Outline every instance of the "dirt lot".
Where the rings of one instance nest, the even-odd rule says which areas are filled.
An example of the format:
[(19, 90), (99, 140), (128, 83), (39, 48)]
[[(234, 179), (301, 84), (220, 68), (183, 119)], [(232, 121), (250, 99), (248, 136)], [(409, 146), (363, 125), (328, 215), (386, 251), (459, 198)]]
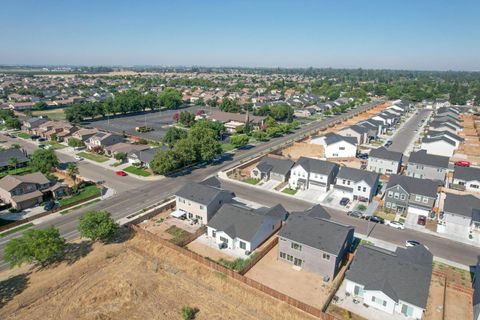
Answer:
[(445, 320), (458, 320), (463, 319), (467, 320), (473, 318), (472, 302), (472, 298), (471, 296), (456, 290), (447, 287), (445, 302), (446, 300), (445, 313)]
[[(199, 308), (196, 320), (207, 319), (314, 319), (308, 315), (224, 275), (215, 272), (167, 248), (136, 236), (122, 244), (99, 245), (95, 244), (92, 251), (77, 261), (19, 275), (12, 279), (0, 282), (2, 297), (0, 315), (2, 319), (180, 319), (180, 309), (185, 306)], [(0, 275), (5, 279), (6, 273)]]
[[(142, 222), (139, 226), (142, 228), (160, 236), (162, 238), (168, 240), (172, 240), (176, 236), (173, 234), (166, 231), (176, 227), (178, 231), (184, 230), (184, 236), (195, 232), (199, 227), (199, 225), (191, 225), (188, 221), (175, 218), (170, 216), (170, 214), (174, 209), (169, 209), (162, 212), (146, 221)], [(181, 237), (181, 235), (177, 235), (177, 237)]]
[(281, 261), (277, 261), (278, 246), (276, 246), (247, 273), (246, 276), (262, 283), (267, 286), (290, 296), (303, 302), (318, 308), (322, 308), (324, 304), (331, 286), (330, 284), (324, 284), (321, 276), (304, 270), (298, 271), (294, 270), (291, 265)]
[(432, 276), (431, 284), (430, 285), (429, 294), (425, 316), (425, 320), (443, 320), (443, 310), (444, 290), (445, 282), (443, 278), (436, 276)]
[(284, 148), (281, 152), (283, 156), (288, 157), (295, 161), (302, 156), (316, 158), (324, 158), (324, 146), (320, 145), (311, 144), (306, 142), (299, 142), (295, 143), (290, 147)]

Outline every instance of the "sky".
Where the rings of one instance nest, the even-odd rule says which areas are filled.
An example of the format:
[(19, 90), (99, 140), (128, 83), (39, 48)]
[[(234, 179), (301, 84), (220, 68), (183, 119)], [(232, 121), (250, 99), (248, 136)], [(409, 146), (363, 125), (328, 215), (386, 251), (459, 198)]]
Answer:
[(352, 68), (480, 71), (480, 0), (298, 0), (294, 1), (280, 0), (196, 0), (154, 1), (140, 0), (132, 1), (114, 0), (28, 0), (0, 0), (0, 19), (2, 26), (0, 33), (0, 64), (7, 65), (152, 65), (282, 67)]

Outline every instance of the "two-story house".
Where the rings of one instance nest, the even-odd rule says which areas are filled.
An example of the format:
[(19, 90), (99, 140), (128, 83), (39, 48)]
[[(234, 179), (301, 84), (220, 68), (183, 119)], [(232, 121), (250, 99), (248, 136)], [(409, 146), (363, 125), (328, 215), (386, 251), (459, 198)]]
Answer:
[(342, 136), (338, 134), (333, 133), (329, 133), (324, 136), (317, 138), (312, 138), (311, 143), (316, 144), (322, 144), (324, 147), (324, 153), (326, 158), (354, 158), (357, 153), (357, 138), (355, 137)]
[(375, 195), (376, 195), (379, 181), (379, 174), (374, 172), (347, 167), (341, 167), (337, 176), (334, 189), (345, 197), (355, 200), (370, 202)]
[(255, 179), (267, 181), (271, 179), (276, 181), (283, 182), (288, 181), (290, 175), (290, 171), (295, 162), (289, 159), (284, 159), (268, 156), (263, 158), (251, 172), (250, 176)]
[(109, 146), (119, 143), (123, 141), (123, 137), (120, 135), (115, 134), (111, 133), (101, 132), (97, 132), (97, 133), (90, 137), (86, 142), (87, 149), (90, 150), (102, 149)]
[(0, 197), (3, 202), (11, 204), (14, 209), (21, 210), (32, 207), (43, 202), (44, 196), (44, 192), (48, 190), (51, 186), (51, 182), (40, 172), (33, 173), (20, 176), (18, 175), (8, 175), (1, 179), (0, 180)]
[(452, 183), (450, 185), (451, 188), (458, 189), (462, 191), (473, 192), (480, 192), (480, 168), (473, 167), (469, 167), (455, 166)]
[(368, 129), (362, 126), (358, 125), (352, 125), (350, 126), (345, 128), (338, 131), (338, 134), (342, 136), (349, 137), (353, 137), (357, 139), (357, 144), (360, 145), (368, 142)]
[(33, 133), (35, 129), (36, 129), (42, 124), (48, 121), (48, 119), (39, 117), (29, 117), (22, 121), (22, 125), (21, 129), (29, 133)]
[(304, 214), (294, 214), (289, 217), (285, 225), (279, 233), (278, 259), (285, 262), (308, 271), (317, 273), (329, 279), (333, 279), (340, 268), (343, 260), (350, 249), (353, 240), (354, 228), (327, 219), (317, 218)]
[(290, 188), (303, 190), (310, 189), (322, 191), (328, 191), (333, 183), (337, 174), (339, 169), (339, 165), (334, 163), (317, 159), (305, 157), (300, 157), (292, 168), (289, 181)]
[(400, 214), (404, 213), (408, 213), (407, 225), (410, 220), (412, 224), (416, 224), (418, 220), (418, 216), (428, 217), (430, 213), (437, 204), (439, 187), (442, 185), (440, 181), (436, 180), (414, 178), (412, 177), (397, 175), (391, 175), (385, 191), (384, 204), (384, 208)]
[(403, 154), (399, 152), (391, 151), (382, 146), (376, 149), (372, 149), (369, 154), (368, 163), (367, 169), (370, 171), (376, 172), (380, 174), (386, 174), (386, 175), (399, 173), (401, 167)]
[(179, 190), (175, 193), (176, 201), (176, 209), (185, 212), (186, 217), (187, 219), (205, 226), (224, 203), (231, 203), (233, 198), (235, 197), (235, 193), (215, 187), (203, 184), (191, 182), (191, 183), (186, 184)]
[(449, 157), (442, 156), (429, 154), (424, 150), (419, 150), (419, 151), (410, 153), (407, 166), (406, 175), (411, 177), (423, 179), (423, 178), (439, 180), (444, 181), (448, 170)]
[(435, 135), (437, 136), (424, 137), (421, 142), (421, 149), (425, 150), (429, 154), (443, 156), (448, 157), (452, 157), (454, 153), (457, 148), (457, 145), (455, 141), (446, 136), (440, 135)]
[(422, 319), (427, 304), (432, 273), (432, 267), (433, 255), (422, 245), (404, 249), (399, 247), (394, 251), (368, 245), (363, 245), (358, 248), (350, 267), (345, 276), (345, 290), (350, 296), (371, 307), (385, 312), (385, 319), (389, 319), (389, 315), (402, 315), (407, 319)]
[(477, 239), (480, 235), (480, 199), (472, 195), (460, 195), (449, 193), (447, 193), (444, 202), (443, 212), (440, 216), (440, 223), (437, 228), (437, 232), (448, 234), (454, 237), (459, 237), (465, 239)]
[(207, 224), (207, 237), (213, 239), (217, 245), (221, 248), (225, 247), (230, 249), (239, 251), (247, 256), (279, 229), (288, 215), (287, 211), (280, 205), (271, 208), (259, 209), (255, 209), (235, 204), (223, 204), (217, 212)]
[[(0, 169), (4, 170), (8, 168), (8, 167), (12, 167), (12, 163), (17, 168), (25, 166), (29, 161), (29, 159), (26, 153), (23, 149), (9, 148), (11, 149), (0, 150)], [(16, 159), (12, 161), (12, 159)]]

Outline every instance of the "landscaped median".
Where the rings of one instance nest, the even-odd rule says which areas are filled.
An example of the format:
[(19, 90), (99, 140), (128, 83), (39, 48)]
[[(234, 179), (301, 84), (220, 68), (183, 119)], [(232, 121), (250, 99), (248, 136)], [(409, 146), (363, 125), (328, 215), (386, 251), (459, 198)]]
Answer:
[(95, 185), (90, 185), (80, 189), (79, 193), (71, 197), (65, 198), (59, 200), (60, 208), (70, 205), (73, 203), (81, 202), (83, 200), (91, 199), (91, 198), (100, 196), (101, 194), (101, 189)]
[(125, 172), (140, 176), (145, 177), (147, 177), (151, 175), (151, 173), (141, 168), (136, 167), (132, 165), (132, 166), (127, 167), (122, 170), (125, 171)]
[(108, 160), (111, 159), (106, 156), (92, 153), (88, 152), (81, 152), (77, 154), (77, 155), (86, 159), (101, 163), (108, 161)]

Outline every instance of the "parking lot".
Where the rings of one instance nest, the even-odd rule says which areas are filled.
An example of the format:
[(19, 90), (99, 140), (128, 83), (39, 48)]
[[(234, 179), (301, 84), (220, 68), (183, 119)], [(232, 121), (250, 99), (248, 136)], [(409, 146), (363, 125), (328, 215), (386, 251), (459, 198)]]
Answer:
[[(131, 135), (137, 136), (146, 139), (158, 141), (162, 139), (169, 127), (173, 122), (173, 115), (178, 112), (187, 111), (195, 113), (199, 110), (205, 108), (200, 106), (193, 106), (176, 110), (166, 110), (126, 115), (120, 115), (101, 120), (86, 122), (82, 123), (83, 125), (96, 128), (102, 130), (121, 134), (125, 133)], [(150, 132), (140, 133), (135, 130), (135, 127), (144, 126), (153, 128), (154, 130)]]

